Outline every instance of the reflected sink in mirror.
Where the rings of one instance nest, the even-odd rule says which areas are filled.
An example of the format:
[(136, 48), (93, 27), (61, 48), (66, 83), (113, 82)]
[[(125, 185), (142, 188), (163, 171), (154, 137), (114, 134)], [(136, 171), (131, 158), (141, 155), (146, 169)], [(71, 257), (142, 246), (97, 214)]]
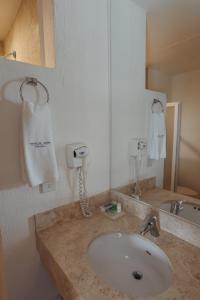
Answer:
[(179, 200), (173, 200), (161, 204), (160, 208), (163, 210), (174, 214), (185, 219), (197, 224), (200, 225), (200, 205), (194, 203), (181, 201)]
[(171, 264), (167, 256), (159, 247), (149, 240), (137, 234), (132, 235), (119, 233), (113, 233), (100, 236), (90, 243), (88, 250), (88, 260), (90, 265), (95, 272), (110, 285), (114, 288), (131, 296), (145, 297), (158, 295), (168, 289), (172, 283), (172, 269)]

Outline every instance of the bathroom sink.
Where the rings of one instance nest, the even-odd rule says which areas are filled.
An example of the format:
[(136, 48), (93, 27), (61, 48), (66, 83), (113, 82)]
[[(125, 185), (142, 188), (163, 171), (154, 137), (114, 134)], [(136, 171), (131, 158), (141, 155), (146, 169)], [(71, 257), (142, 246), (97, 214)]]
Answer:
[(97, 275), (103, 279), (114, 288), (131, 296), (141, 297), (150, 296), (154, 296), (163, 292), (171, 286), (172, 282), (172, 269), (170, 261), (164, 252), (156, 245), (149, 240), (137, 234), (132, 235), (119, 233), (112, 233), (99, 236), (89, 245), (87, 256), (90, 265)]
[[(168, 201), (161, 204), (160, 208), (165, 211), (172, 213), (188, 220), (199, 225), (200, 225), (200, 205), (198, 204), (185, 201), (176, 200), (172, 201)], [(179, 204), (178, 205), (178, 206), (175, 205)]]

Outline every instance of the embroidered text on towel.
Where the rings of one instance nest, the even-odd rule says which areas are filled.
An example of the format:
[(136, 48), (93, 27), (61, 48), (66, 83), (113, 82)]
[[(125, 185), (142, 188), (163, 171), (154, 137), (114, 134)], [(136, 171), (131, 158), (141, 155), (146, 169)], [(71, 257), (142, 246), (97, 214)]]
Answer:
[(35, 147), (36, 148), (42, 148), (46, 147), (52, 143), (50, 141), (46, 141), (44, 142), (31, 142), (30, 145)]

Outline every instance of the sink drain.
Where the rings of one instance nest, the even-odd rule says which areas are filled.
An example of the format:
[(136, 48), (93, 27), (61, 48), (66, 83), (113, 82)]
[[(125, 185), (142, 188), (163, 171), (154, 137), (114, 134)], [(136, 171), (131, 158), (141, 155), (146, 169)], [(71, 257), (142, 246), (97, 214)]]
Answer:
[(134, 271), (132, 274), (133, 278), (137, 280), (141, 280), (143, 278), (143, 274), (142, 273), (138, 271)]

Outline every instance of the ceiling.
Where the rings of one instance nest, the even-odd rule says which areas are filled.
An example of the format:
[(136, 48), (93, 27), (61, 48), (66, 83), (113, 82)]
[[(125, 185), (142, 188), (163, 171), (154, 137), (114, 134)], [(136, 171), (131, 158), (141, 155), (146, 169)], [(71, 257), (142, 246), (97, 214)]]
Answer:
[(200, 0), (133, 0), (139, 5), (143, 7), (147, 12), (147, 22), (148, 26), (147, 33), (147, 67), (153, 68), (169, 74), (176, 74), (190, 71), (200, 69)]
[(13, 23), (17, 13), (22, 0), (0, 0), (0, 41), (4, 40), (10, 28)]

